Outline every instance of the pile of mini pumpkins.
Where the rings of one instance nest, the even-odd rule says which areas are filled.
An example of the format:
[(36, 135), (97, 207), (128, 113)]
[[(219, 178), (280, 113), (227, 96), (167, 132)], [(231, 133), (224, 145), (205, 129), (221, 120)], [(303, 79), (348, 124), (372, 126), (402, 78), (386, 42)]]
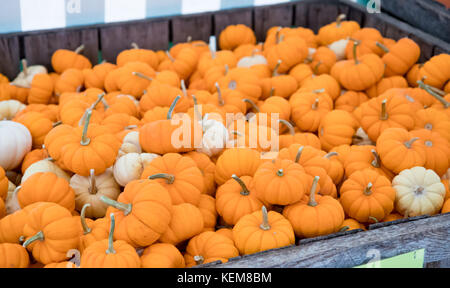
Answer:
[[(450, 54), (436, 55), (424, 63), (418, 63), (422, 51), (412, 39), (404, 38), (397, 41), (383, 37), (375, 28), (364, 28), (340, 15), (336, 21), (321, 28), (317, 34), (306, 28), (273, 27), (267, 31), (265, 43), (257, 43), (254, 31), (243, 25), (230, 25), (219, 34), (219, 51), (201, 40), (176, 44), (167, 51), (154, 51), (133, 45), (118, 55), (114, 63), (103, 62), (94, 66), (83, 54), (83, 45), (75, 51), (60, 49), (53, 54), (51, 61), (54, 72), (49, 73), (44, 66), (28, 66), (24, 59), (21, 73), (11, 83), (5, 76), (0, 79), (0, 267), (188, 267), (295, 244), (297, 240), (355, 229), (365, 229), (369, 224), (415, 216), (450, 212), (449, 172), (450, 154)], [(277, 143), (279, 150), (261, 140), (263, 134)]]

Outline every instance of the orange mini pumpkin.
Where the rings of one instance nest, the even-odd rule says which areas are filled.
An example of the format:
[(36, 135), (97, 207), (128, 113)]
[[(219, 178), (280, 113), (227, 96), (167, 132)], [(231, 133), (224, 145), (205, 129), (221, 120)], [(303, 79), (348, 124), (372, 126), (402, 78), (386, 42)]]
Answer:
[(204, 264), (220, 260), (223, 263), (227, 262), (229, 258), (231, 258), (239, 256), (239, 252), (236, 248), (232, 240), (218, 233), (210, 231), (206, 231), (192, 238), (189, 242), (186, 248), (186, 252), (184, 255), (186, 267), (191, 267), (197, 265)]
[(358, 124), (354, 118), (349, 112), (342, 110), (333, 110), (325, 115), (321, 122), (318, 129), (318, 135), (321, 142), (322, 148), (326, 151), (330, 151), (334, 147), (345, 144), (352, 144), (352, 138), (356, 131)]
[(55, 174), (51, 172), (38, 172), (33, 174), (22, 184), (20, 189), (17, 194), (18, 202), (22, 208), (36, 202), (54, 202), (71, 211), (75, 210), (75, 191), (69, 186), (69, 182), (65, 178), (60, 178)]
[(29, 104), (49, 104), (50, 100), (53, 95), (54, 86), (52, 78), (47, 74), (38, 74), (33, 77), (27, 100)]
[(119, 67), (123, 66), (127, 63), (136, 61), (143, 62), (147, 64), (154, 69), (157, 69), (159, 62), (158, 57), (154, 51), (147, 49), (143, 49), (139, 47), (136, 43), (131, 43), (132, 49), (124, 50), (117, 55), (116, 62)]
[(396, 44), (389, 48), (379, 43), (378, 44), (386, 53), (382, 58), (384, 63), (386, 64), (385, 75), (387, 77), (398, 75), (402, 75), (406, 74), (415, 63), (419, 60), (421, 52), (420, 47), (412, 40), (408, 38), (403, 38), (398, 40)]
[(92, 244), (87, 248), (85, 250), (81, 257), (80, 267), (85, 268), (141, 268), (141, 261), (134, 247), (122, 240), (113, 241), (113, 237), (115, 228), (115, 217), (112, 212), (110, 216), (111, 220), (111, 226), (109, 235), (109, 239), (100, 240)]
[(378, 137), (376, 145), (378, 153), (379, 153), (381, 160), (388, 169), (397, 174), (406, 169), (418, 166), (424, 166), (426, 159), (426, 152), (423, 141), (418, 141), (420, 138), (412, 136), (412, 134), (403, 128), (388, 128)]
[(74, 51), (69, 50), (65, 49), (59, 49), (54, 52), (51, 58), (51, 63), (53, 68), (57, 73), (61, 74), (66, 70), (71, 68), (80, 69), (80, 70), (85, 69), (90, 69), (92, 66), (88, 58), (80, 54), (84, 50), (85, 46), (81, 45)]
[[(168, 229), (172, 214), (172, 204), (170, 196), (167, 190), (161, 184), (145, 179), (133, 180), (126, 185), (124, 190), (115, 201), (104, 196), (101, 196), (101, 200), (112, 207), (108, 208), (106, 215), (113, 213), (116, 218), (116, 228), (114, 234), (115, 240), (122, 240), (136, 247), (145, 247), (154, 243)], [(135, 227), (139, 227), (137, 231)]]
[(25, 248), (20, 245), (11, 243), (0, 243), (0, 268), (28, 268), (30, 260), (27, 252)]
[(253, 176), (261, 162), (260, 154), (255, 150), (248, 148), (232, 148), (224, 151), (219, 157), (216, 163), (215, 178), (216, 184), (221, 185), (230, 179), (233, 174), (239, 177), (244, 176)]
[(340, 190), (340, 202), (348, 216), (364, 223), (368, 223), (372, 221), (378, 222), (382, 220), (393, 211), (396, 193), (389, 180), (389, 179), (372, 170), (359, 170), (349, 176), (348, 180), (345, 180)]
[(159, 183), (167, 189), (174, 205), (185, 203), (190, 203), (197, 206), (200, 200), (200, 196), (204, 189), (204, 182), (202, 173), (195, 163), (191, 158), (175, 153), (168, 153), (160, 157), (153, 160), (144, 170), (141, 176), (141, 179), (151, 179), (154, 181)]
[(225, 50), (232, 50), (240, 45), (247, 44), (256, 44), (256, 37), (252, 29), (242, 24), (238, 24), (236, 25), (229, 25), (220, 33), (219, 38), (219, 43), (220, 49)]
[(346, 19), (346, 14), (340, 14), (337, 18), (335, 22), (321, 27), (318, 33), (319, 43), (323, 46), (331, 44), (336, 41), (350, 37), (354, 33), (360, 29), (360, 25), (354, 21), (342, 21)]
[(216, 194), (216, 207), (218, 214), (222, 217), (224, 221), (230, 225), (235, 225), (243, 216), (260, 210), (264, 203), (258, 199), (254, 185), (255, 183), (252, 177), (246, 176), (239, 177), (233, 174), (231, 178), (222, 185), (218, 187)]
[(291, 223), (295, 233), (298, 237), (305, 238), (313, 237), (330, 234), (338, 231), (344, 220), (344, 211), (340, 203), (335, 199), (329, 196), (324, 196), (316, 195), (316, 187), (320, 177), (316, 176), (313, 181), (309, 197), (306, 197), (299, 202), (295, 204), (287, 206), (283, 211), (283, 214)]
[(143, 252), (140, 258), (141, 262), (141, 268), (185, 268), (185, 261), (183, 256), (181, 253), (174, 245), (166, 243), (157, 243), (147, 247)]
[(40, 202), (34, 209), (29, 212), (27, 222), (23, 229), (23, 235), (25, 239), (23, 246), (29, 250), (37, 261), (43, 264), (64, 261), (67, 256), (67, 251), (78, 248), (80, 232), (76, 217), (72, 217), (70, 211), (63, 207), (55, 203), (45, 202)]
[(85, 69), (83, 70), (84, 78), (84, 86), (87, 88), (93, 88), (104, 89), (104, 84), (106, 77), (109, 73), (117, 68), (117, 66), (113, 64), (109, 63), (102, 63), (97, 65), (96, 65), (91, 69)]

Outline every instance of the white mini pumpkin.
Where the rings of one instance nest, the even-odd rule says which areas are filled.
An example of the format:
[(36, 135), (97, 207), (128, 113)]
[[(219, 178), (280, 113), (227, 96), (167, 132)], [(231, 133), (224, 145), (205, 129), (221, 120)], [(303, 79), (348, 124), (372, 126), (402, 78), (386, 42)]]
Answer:
[(3, 100), (5, 101), (0, 101), (0, 120), (10, 120), (14, 118), (17, 113), (26, 108), (26, 105), (25, 105), (19, 101), (15, 100)]
[(348, 39), (343, 39), (336, 41), (329, 45), (328, 46), (336, 55), (338, 61), (346, 59), (346, 48), (349, 41)]
[(161, 156), (151, 153), (128, 153), (118, 159), (114, 165), (113, 170), (114, 177), (118, 184), (124, 187), (130, 182), (134, 180), (140, 179), (142, 173), (148, 164), (156, 158)]
[(23, 69), (11, 83), (14, 85), (25, 88), (29, 88), (31, 87), (31, 83), (35, 75), (40, 74), (44, 74), (48, 73), (48, 72), (45, 66), (39, 65), (28, 66), (26, 60), (22, 60)]
[(123, 156), (128, 153), (142, 153), (142, 149), (140, 145), (139, 138), (139, 132), (137, 131), (130, 131), (123, 139), (123, 141), (118, 153), (118, 158), (122, 157)]
[(221, 122), (212, 119), (208, 119), (208, 114), (206, 114), (202, 121), (203, 125), (203, 133), (201, 147), (196, 149), (199, 152), (204, 153), (210, 157), (219, 154), (226, 146), (229, 139), (229, 132), (225, 126)]
[(17, 122), (6, 120), (0, 122), (0, 165), (6, 170), (10, 170), (14, 169), (19, 166), (23, 159), (26, 154), (31, 151), (32, 145), (32, 139), (31, 134), (27, 128), (23, 125)]
[(22, 209), (21, 208), (17, 199), (17, 193), (15, 192), (19, 191), (15, 189), (18, 188), (10, 181), (9, 180), (8, 193), (5, 202), (6, 211), (7, 215), (12, 214), (17, 211)]
[(91, 218), (99, 218), (104, 217), (108, 206), (107, 204), (100, 200), (101, 196), (105, 196), (111, 199), (116, 200), (121, 192), (120, 188), (113, 176), (112, 169), (108, 168), (104, 173), (96, 176), (94, 175), (95, 171), (91, 168), (91, 176), (86, 177), (75, 174), (70, 178), (70, 185), (75, 192), (75, 209), (80, 212), (84, 205), (88, 203), (92, 205), (86, 209), (86, 217)]
[(52, 161), (45, 159), (36, 162), (30, 165), (25, 171), (23, 177), (22, 175), (21, 183), (24, 183), (27, 179), (28, 178), (35, 173), (40, 172), (51, 172), (57, 175), (58, 177), (63, 178), (68, 181), (70, 181), (70, 176), (63, 170)]
[(445, 188), (438, 175), (432, 170), (421, 167), (412, 167), (414, 168), (404, 170), (394, 178), (392, 183), (393, 187), (396, 191), (396, 210), (400, 213), (409, 217), (412, 217), (422, 215), (432, 215), (438, 213), (443, 206), (445, 193)]
[(360, 127), (356, 132), (353, 138), (353, 140), (352, 144), (355, 145), (361, 146), (368, 145), (374, 145), (377, 143), (375, 143), (371, 140), (370, 139), (366, 132), (364, 131), (362, 127)]
[(259, 64), (267, 65), (268, 63), (266, 58), (262, 55), (254, 55), (252, 56), (242, 57), (237, 64), (237, 67), (244, 67), (249, 68), (255, 65), (261, 65)]

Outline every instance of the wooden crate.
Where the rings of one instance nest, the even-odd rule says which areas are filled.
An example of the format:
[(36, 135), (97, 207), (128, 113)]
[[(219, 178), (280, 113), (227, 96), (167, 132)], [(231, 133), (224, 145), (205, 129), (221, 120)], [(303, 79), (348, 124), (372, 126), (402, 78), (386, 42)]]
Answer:
[(325, 236), (300, 240), (296, 245), (261, 252), (231, 259), (226, 263), (216, 262), (195, 266), (199, 268), (330, 268), (350, 268), (368, 263), (377, 252), (380, 260), (421, 249), (425, 249), (424, 267), (450, 267), (450, 213), (433, 216), (422, 216), (371, 225), (367, 231), (359, 229), (346, 232), (341, 232)]
[[(364, 7), (347, 0), (304, 0), (275, 5), (224, 10), (215, 12), (149, 19), (136, 21), (40, 31), (5, 34), (0, 35), (0, 72), (12, 79), (19, 73), (20, 59), (27, 58), (29, 65), (43, 64), (51, 71), (50, 57), (56, 49), (74, 49), (83, 43), (86, 47), (84, 55), (88, 57), (92, 63), (98, 63), (100, 50), (103, 59), (114, 63), (118, 52), (130, 47), (131, 42), (136, 42), (140, 47), (157, 50), (162, 49), (167, 49), (170, 42), (175, 43), (184, 42), (189, 35), (194, 39), (208, 40), (210, 35), (218, 35), (229, 24), (244, 24), (254, 29), (259, 41), (264, 40), (267, 30), (273, 26), (301, 26), (308, 27), (317, 32), (320, 27), (335, 20), (338, 14), (344, 13), (352, 20), (359, 22), (361, 26), (377, 28), (386, 37), (397, 39), (404, 37), (410, 37), (418, 43), (422, 50), (421, 61), (425, 61), (434, 55), (442, 53), (450, 53), (450, 44), (409, 25), (384, 14), (369, 14)], [(446, 28), (450, 26), (447, 20)]]

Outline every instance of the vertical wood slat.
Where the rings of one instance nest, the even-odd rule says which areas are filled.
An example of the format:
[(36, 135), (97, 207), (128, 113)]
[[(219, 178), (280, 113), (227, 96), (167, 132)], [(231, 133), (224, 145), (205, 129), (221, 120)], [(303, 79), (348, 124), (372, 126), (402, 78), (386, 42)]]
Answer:
[(174, 17), (172, 20), (172, 42), (175, 44), (182, 42), (186, 42), (188, 36), (191, 36), (193, 40), (202, 40), (208, 42), (209, 38), (213, 32), (212, 26), (213, 24), (212, 16), (211, 12), (206, 14), (200, 14)]
[(257, 41), (264, 41), (267, 32), (270, 28), (274, 26), (278, 26), (289, 27), (293, 25), (293, 20), (294, 6), (290, 4), (285, 5), (258, 7), (254, 7), (254, 30), (256, 35)]
[(140, 48), (158, 50), (167, 50), (169, 41), (169, 20), (163, 20), (161, 21), (146, 21), (134, 23), (108, 26), (99, 29), (100, 37), (101, 41), (102, 57), (109, 62), (115, 62), (118, 54), (123, 50), (131, 48), (131, 43), (135, 42)]
[(339, 9), (338, 5), (331, 5), (328, 3), (323, 3), (319, 2), (315, 3), (314, 2), (309, 4), (308, 19), (308, 28), (312, 29), (316, 33), (318, 33), (319, 29), (324, 26), (333, 22), (334, 22), (339, 14)]
[(32, 34), (24, 37), (24, 49), (25, 57), (30, 65), (40, 64), (46, 66), (48, 70), (52, 70), (51, 61), (52, 54), (58, 49), (63, 49), (74, 50), (83, 43), (85, 48), (82, 54), (88, 58), (91, 62), (94, 65), (98, 63), (98, 52), (99, 48), (98, 35), (98, 29), (82, 29), (78, 30), (64, 29), (56, 32), (52, 32)]
[(20, 55), (19, 36), (12, 36), (10, 37), (0, 37), (0, 72), (9, 78), (9, 80), (13, 80), (19, 72)]

